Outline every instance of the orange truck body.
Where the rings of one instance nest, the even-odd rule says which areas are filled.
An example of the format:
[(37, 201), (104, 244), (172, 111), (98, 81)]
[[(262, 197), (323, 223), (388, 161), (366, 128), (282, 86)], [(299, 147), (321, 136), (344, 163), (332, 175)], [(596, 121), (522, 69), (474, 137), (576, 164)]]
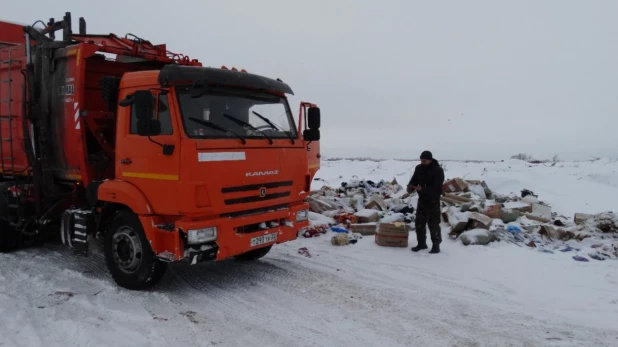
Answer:
[[(60, 24), (51, 22), (41, 30), (0, 21), (0, 116), (2, 188), (17, 191), (19, 206), (5, 218), (11, 227), (29, 234), (36, 233), (59, 220), (70, 224), (70, 211), (82, 211), (89, 215), (87, 237), (74, 232), (81, 227), (61, 225), (62, 240), (82, 253), (88, 255), (87, 244), (98, 235), (104, 233), (110, 219), (120, 209), (129, 210), (138, 217), (153, 252), (160, 260), (169, 262), (187, 259), (194, 263), (205, 260), (223, 260), (278, 243), (294, 240), (302, 229), (308, 226), (308, 205), (305, 201), (312, 181), (320, 165), (319, 136), (308, 130), (307, 116), (320, 110), (314, 104), (302, 102), (296, 120), (292, 115), (285, 95), (292, 91), (285, 83), (234, 69), (204, 68), (200, 62), (168, 51), (165, 45), (153, 45), (143, 39), (105, 35), (87, 35), (80, 18), (80, 34), (72, 34), (69, 13)], [(289, 124), (286, 134), (270, 130), (271, 136), (201, 136), (202, 132), (220, 133), (187, 120), (193, 116), (204, 120), (201, 114), (189, 112), (190, 99), (183, 93), (197, 85), (228, 89), (245, 102), (251, 97), (281, 101), (274, 104), (288, 116)], [(141, 90), (151, 91), (157, 121), (163, 112), (168, 115), (167, 132), (152, 136), (141, 136), (133, 131), (135, 106), (123, 107), (118, 104)], [(187, 241), (187, 230), (200, 230), (216, 227), (216, 240), (206, 245), (190, 245)], [(52, 30), (63, 29), (63, 40), (56, 40)], [(257, 237), (277, 234), (266, 242)]]

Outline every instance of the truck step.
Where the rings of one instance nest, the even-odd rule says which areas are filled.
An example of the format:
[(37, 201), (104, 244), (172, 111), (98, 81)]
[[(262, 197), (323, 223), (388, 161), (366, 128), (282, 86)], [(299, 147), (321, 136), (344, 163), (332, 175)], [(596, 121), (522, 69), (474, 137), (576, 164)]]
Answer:
[(13, 100), (11, 99), (0, 99), (0, 103), (5, 103), (10, 102)]
[(19, 205), (15, 204), (8, 204), (7, 207), (10, 208), (15, 209), (19, 209)]
[(8, 79), (9, 80), (5, 79), (4, 80), (0, 80), (0, 83), (8, 83), (13, 81), (14, 80)]
[(12, 160), (16, 158), (13, 157), (2, 157), (2, 160)]
[(3, 175), (3, 178), (8, 179), (14, 179), (15, 177), (16, 176), (8, 175)]

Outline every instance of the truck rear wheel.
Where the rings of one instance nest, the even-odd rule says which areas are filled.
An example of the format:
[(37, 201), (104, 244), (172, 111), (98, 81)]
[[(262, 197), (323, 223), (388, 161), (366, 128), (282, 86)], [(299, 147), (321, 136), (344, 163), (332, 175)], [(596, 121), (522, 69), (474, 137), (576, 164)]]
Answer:
[(261, 258), (268, 254), (272, 247), (272, 246), (273, 245), (261, 248), (244, 253), (235, 257), (235, 259), (242, 261), (253, 261)]
[(9, 252), (17, 248), (19, 241), (19, 233), (15, 229), (15, 228), (11, 226), (9, 222), (5, 220), (0, 220), (0, 252), (4, 253), (5, 252)]
[(115, 217), (110, 224), (104, 238), (104, 249), (106, 265), (116, 283), (122, 287), (132, 290), (141, 290), (150, 288), (160, 281), (164, 274), (167, 268), (167, 263), (163, 262), (156, 257), (146, 237), (141, 224), (136, 215), (128, 211), (121, 211)]
[[(0, 194), (0, 252), (8, 252), (16, 249), (19, 243), (19, 233), (10, 223), (7, 219), (8, 215), (8, 201), (6, 193), (3, 191)], [(0, 190), (5, 190), (6, 186), (2, 184), (0, 186)]]

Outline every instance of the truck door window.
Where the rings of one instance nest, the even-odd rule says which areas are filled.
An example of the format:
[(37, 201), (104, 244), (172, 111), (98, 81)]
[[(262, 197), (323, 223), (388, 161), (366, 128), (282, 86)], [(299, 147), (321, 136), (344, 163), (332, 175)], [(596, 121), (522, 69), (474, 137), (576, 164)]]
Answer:
[(167, 95), (158, 95), (159, 100), (157, 110), (158, 118), (161, 123), (161, 135), (169, 135), (173, 134), (173, 129), (172, 125), (170, 112), (169, 108), (168, 97)]
[[(173, 135), (173, 128), (169, 109), (168, 96), (166, 95), (153, 95), (152, 103), (154, 104), (158, 97), (158, 103), (156, 103), (156, 107), (153, 107), (153, 118), (158, 118), (161, 123), (161, 135)], [(130, 134), (137, 134), (137, 118), (133, 107), (131, 107), (131, 119)]]

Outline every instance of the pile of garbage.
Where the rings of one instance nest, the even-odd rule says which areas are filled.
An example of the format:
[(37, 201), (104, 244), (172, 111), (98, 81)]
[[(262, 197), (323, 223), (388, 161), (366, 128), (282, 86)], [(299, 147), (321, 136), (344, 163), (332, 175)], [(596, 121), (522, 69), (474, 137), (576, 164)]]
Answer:
[[(530, 190), (523, 189), (520, 195), (503, 195), (493, 192), (484, 181), (455, 178), (444, 182), (441, 204), (442, 219), (451, 226), (449, 237), (460, 240), (465, 245), (485, 245), (497, 241), (506, 241), (521, 247), (528, 247), (545, 253), (581, 251), (568, 245), (568, 241), (583, 241), (587, 239), (597, 241), (588, 256), (595, 260), (618, 259), (618, 213), (604, 212), (596, 215), (577, 213), (572, 219), (554, 212), (551, 207)], [(316, 237), (335, 230), (338, 234), (331, 242), (335, 245), (354, 244), (361, 236), (375, 235), (382, 225), (404, 225), (408, 231), (414, 229), (415, 207), (418, 197), (416, 193), (409, 194), (396, 180), (375, 182), (354, 177), (351, 181), (342, 183), (338, 188), (324, 187), (317, 191), (312, 191), (307, 200), (310, 205), (310, 228), (304, 232), (303, 237)], [(589, 261), (585, 256), (577, 255), (574, 259), (580, 261)]]
[[(528, 247), (545, 253), (581, 251), (581, 249), (572, 247), (566, 242), (571, 240), (582, 241), (591, 238), (610, 241), (594, 244), (588, 256), (595, 260), (618, 259), (618, 244), (614, 242), (618, 237), (618, 214), (611, 212), (605, 212), (595, 215), (577, 213), (572, 219), (552, 211), (551, 206), (540, 200), (535, 193), (527, 189), (523, 189), (520, 196), (508, 196), (493, 193), (484, 181), (475, 181), (456, 178), (446, 182), (443, 189), (442, 206), (442, 217), (451, 227), (450, 238), (460, 239), (464, 245), (476, 244), (485, 245), (491, 242), (503, 240), (521, 247)], [(578, 261), (589, 261), (585, 256), (577, 255), (572, 258)]]
[(311, 226), (303, 233), (303, 237), (314, 237), (326, 234), (329, 230), (340, 233), (332, 238), (332, 243), (336, 245), (353, 244), (363, 236), (375, 235), (379, 224), (395, 224), (400, 223), (408, 226), (414, 223), (414, 206), (416, 202), (395, 179), (389, 182), (383, 180), (377, 183), (370, 180), (361, 180), (356, 176), (348, 182), (343, 182), (339, 188), (324, 187), (317, 191), (312, 191), (307, 200), (310, 205), (310, 216)]

